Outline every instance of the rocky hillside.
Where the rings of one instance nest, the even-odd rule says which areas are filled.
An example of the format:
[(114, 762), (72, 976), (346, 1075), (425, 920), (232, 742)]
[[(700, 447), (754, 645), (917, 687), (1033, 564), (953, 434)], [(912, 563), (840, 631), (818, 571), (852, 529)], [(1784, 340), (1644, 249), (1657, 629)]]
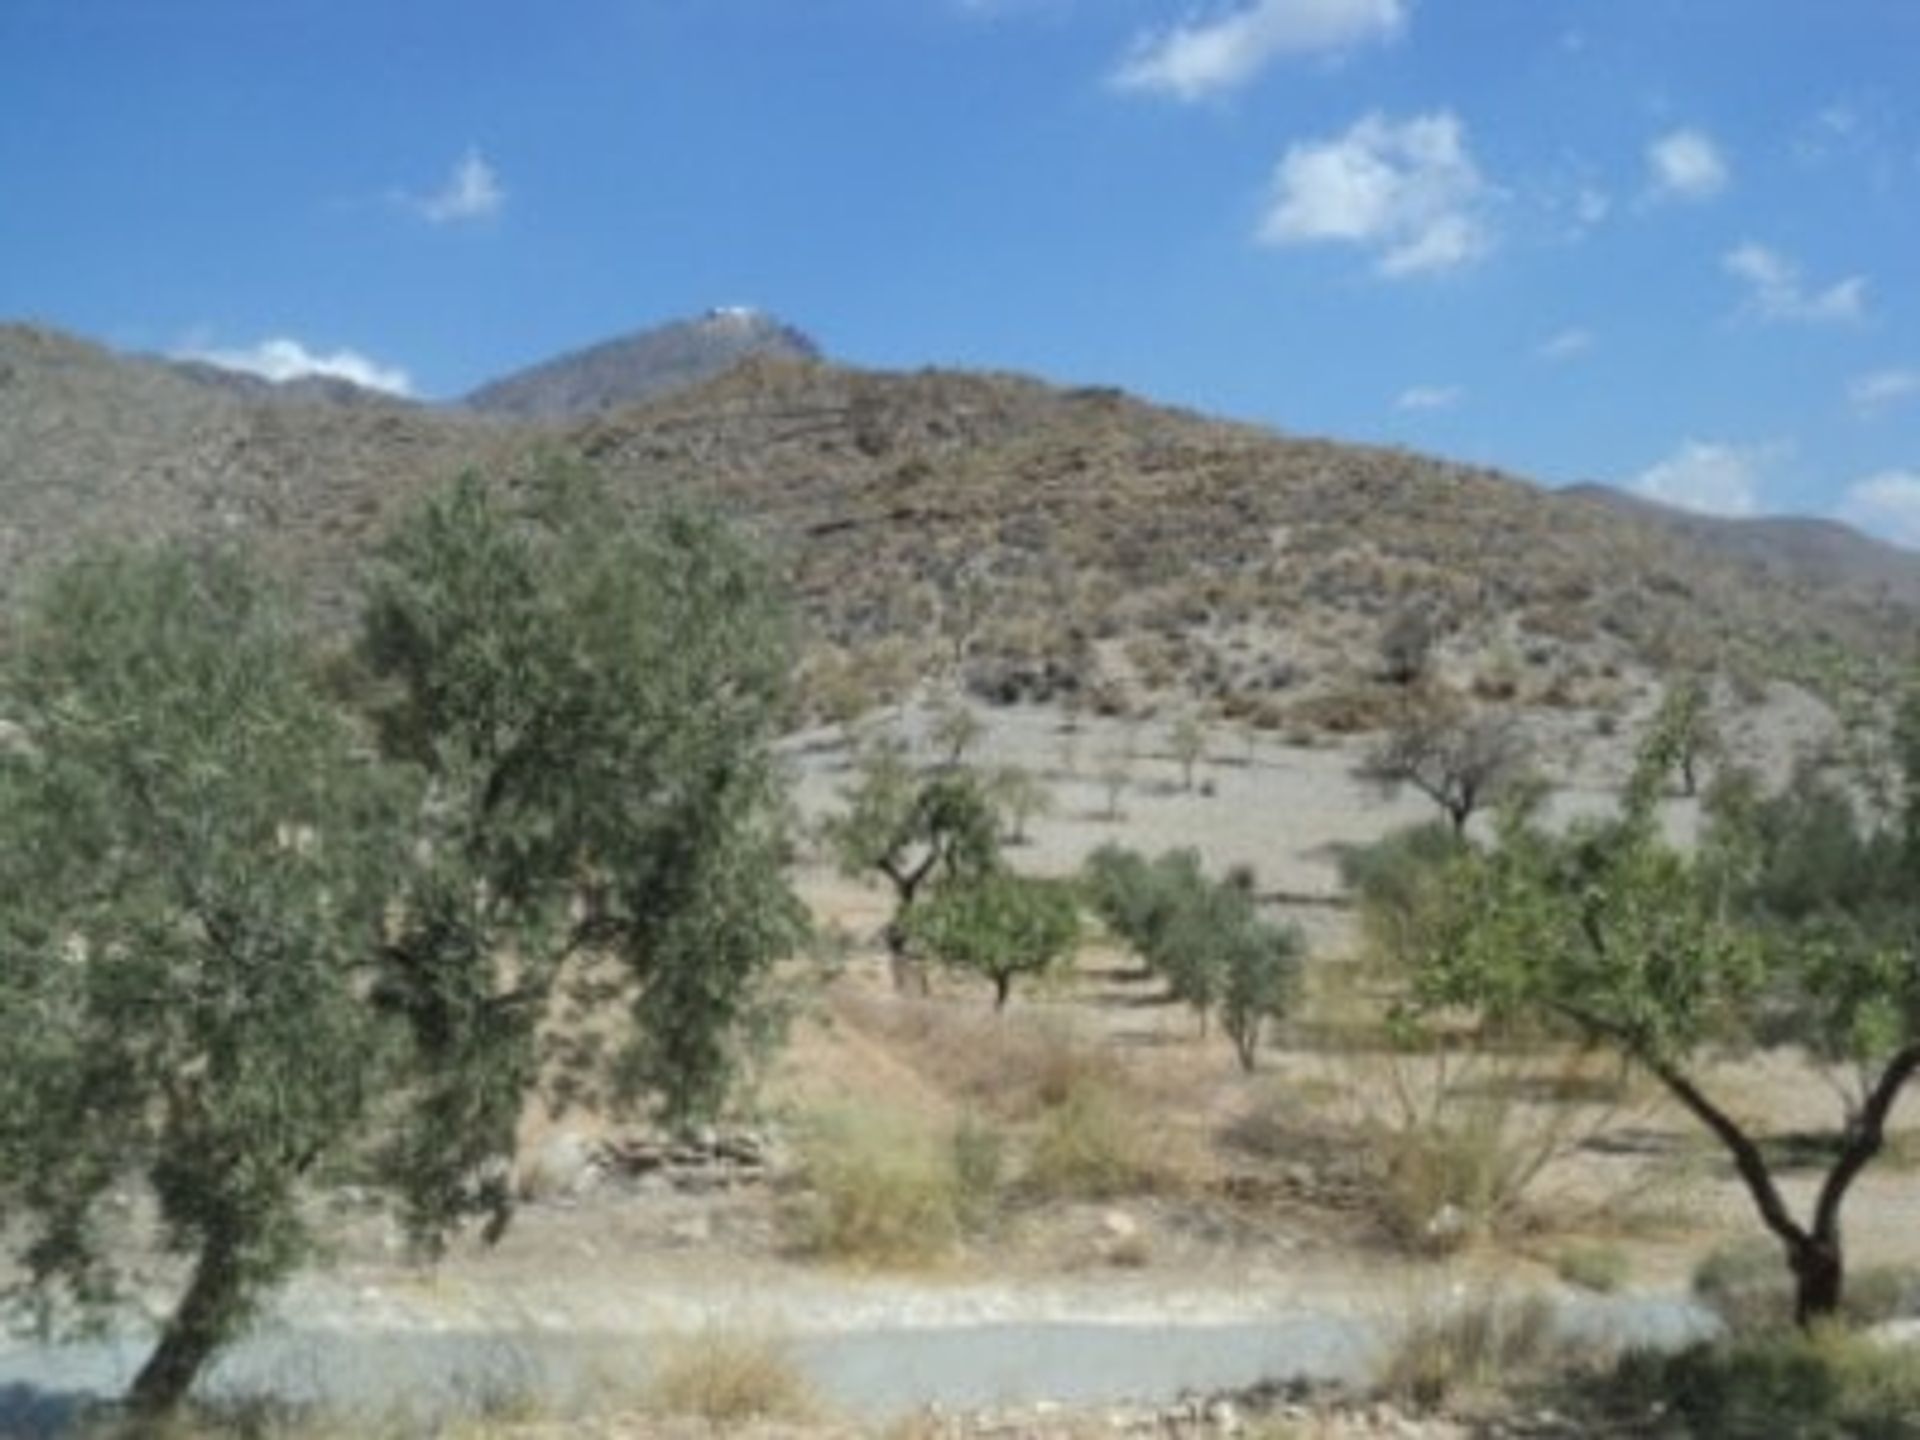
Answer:
[(591, 415), (534, 424), (418, 406), (302, 403), (204, 384), (161, 362), (131, 359), (44, 330), (0, 327), (0, 580), (7, 588), (88, 535), (245, 537), (310, 598), (315, 615), (339, 622), (370, 543), (415, 495), (469, 466), (510, 477), (555, 451), (591, 462), (638, 505), (673, 492), (734, 512), (760, 533), (791, 580), (808, 620), (815, 694), (826, 708), (897, 689), (910, 676), (959, 661), (983, 694), (1087, 696), (1100, 705), (1184, 692), (1236, 717), (1274, 726), (1354, 728), (1369, 723), (1390, 691), (1377, 682), (1381, 630), (1407, 611), (1432, 620), (1446, 672), (1484, 695), (1541, 704), (1605, 706), (1625, 667), (1715, 664), (1752, 679), (1834, 654), (1904, 656), (1916, 631), (1906, 606), (1809, 573), (1782, 576), (1695, 541), (1656, 519), (1545, 491), (1511, 477), (1391, 450), (1298, 438), (1147, 404), (1112, 390), (1064, 389), (1017, 377), (956, 372), (864, 373), (812, 360), (753, 357), (701, 385)]
[(759, 312), (739, 307), (712, 309), (699, 318), (661, 326), (570, 353), (484, 385), (467, 396), (463, 403), (475, 411), (524, 419), (575, 416), (608, 410), (708, 381), (752, 356), (820, 359), (818, 347), (803, 333)]

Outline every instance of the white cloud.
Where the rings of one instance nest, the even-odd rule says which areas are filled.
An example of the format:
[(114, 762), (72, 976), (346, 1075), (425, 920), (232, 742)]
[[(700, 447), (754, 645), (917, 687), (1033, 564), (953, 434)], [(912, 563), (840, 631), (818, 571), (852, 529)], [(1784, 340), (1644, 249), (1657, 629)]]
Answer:
[(1646, 469), (1630, 482), (1629, 488), (1640, 496), (1675, 507), (1700, 513), (1737, 517), (1755, 514), (1760, 507), (1760, 490), (1765, 471), (1780, 452), (1778, 445), (1746, 446), (1687, 440), (1672, 454)]
[(307, 377), (341, 379), (368, 388), (398, 395), (412, 394), (411, 379), (404, 369), (381, 365), (350, 349), (340, 349), (326, 354), (310, 350), (298, 340), (275, 336), (248, 348), (190, 348), (178, 352), (178, 357), (255, 375), (277, 383)]
[(1875, 372), (1855, 378), (1848, 386), (1848, 397), (1853, 407), (1862, 414), (1870, 414), (1885, 408), (1920, 398), (1920, 370), (1898, 368)]
[(1575, 215), (1582, 226), (1590, 227), (1603, 221), (1611, 211), (1612, 202), (1607, 193), (1594, 186), (1583, 186), (1575, 198)]
[(477, 149), (470, 149), (456, 162), (441, 188), (425, 196), (406, 197), (408, 205), (429, 221), (438, 224), (483, 220), (497, 215), (504, 205), (507, 196), (495, 171)]
[(1404, 390), (1395, 400), (1395, 408), (1404, 411), (1433, 411), (1453, 409), (1459, 405), (1465, 396), (1465, 389), (1458, 385), (1417, 385)]
[(1187, 102), (1245, 85), (1270, 64), (1287, 56), (1340, 53), (1364, 44), (1392, 40), (1405, 28), (1407, 9), (1405, 0), (1249, 0), (1238, 8), (1214, 18), (1139, 37), (1112, 79), (1122, 89), (1164, 94)]
[(1652, 193), (1657, 197), (1696, 201), (1709, 199), (1721, 193), (1729, 184), (1730, 174), (1727, 163), (1717, 143), (1702, 130), (1686, 128), (1671, 132), (1649, 143), (1646, 154)]
[(1758, 243), (1747, 242), (1723, 256), (1723, 266), (1729, 274), (1749, 285), (1748, 309), (1763, 320), (1828, 323), (1858, 320), (1863, 315), (1867, 282), (1863, 276), (1850, 276), (1818, 291), (1805, 289), (1796, 263)]
[(1291, 144), (1275, 171), (1272, 200), (1257, 237), (1266, 244), (1350, 243), (1374, 250), (1380, 274), (1401, 277), (1453, 269), (1478, 259), (1492, 248), (1493, 236), (1483, 212), (1491, 192), (1468, 152), (1461, 123), (1453, 113), (1444, 110), (1395, 124), (1377, 113), (1365, 116), (1339, 138)]
[(1555, 334), (1536, 346), (1535, 354), (1542, 359), (1552, 361), (1566, 361), (1587, 353), (1594, 345), (1594, 336), (1586, 328), (1570, 327)]
[(1920, 549), (1920, 471), (1887, 470), (1849, 486), (1842, 500), (1838, 515), (1847, 522), (1905, 547)]

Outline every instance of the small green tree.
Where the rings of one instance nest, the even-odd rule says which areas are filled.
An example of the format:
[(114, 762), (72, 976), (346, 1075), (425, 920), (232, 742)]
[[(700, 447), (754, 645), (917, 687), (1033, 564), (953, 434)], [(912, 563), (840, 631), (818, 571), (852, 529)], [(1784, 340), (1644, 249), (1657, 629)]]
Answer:
[(993, 984), (996, 1010), (1004, 1008), (1016, 977), (1043, 974), (1074, 950), (1079, 934), (1079, 910), (1071, 888), (1059, 882), (1020, 876), (996, 869), (943, 888), (910, 915), (906, 923), (914, 938), (946, 965), (985, 976)]
[(1709, 691), (1702, 679), (1689, 675), (1669, 685), (1654, 719), (1650, 741), (1670, 771), (1677, 772), (1684, 796), (1693, 797), (1698, 793), (1700, 765), (1720, 750), (1720, 736), (1712, 714)]
[(1090, 905), (1114, 934), (1139, 955), (1150, 970), (1165, 979), (1169, 997), (1190, 1006), (1200, 1021), (1203, 1034), (1210, 1014), (1217, 1006), (1243, 1065), (1252, 1069), (1264, 1021), (1284, 1011), (1296, 974), (1303, 943), (1292, 927), (1277, 927), (1259, 919), (1249, 876), (1240, 871), (1221, 882), (1205, 877), (1198, 853), (1190, 849), (1166, 852), (1150, 861), (1118, 846), (1104, 846), (1088, 858), (1081, 882)]
[(156, 1205), (166, 1246), (188, 1259), (187, 1281), (129, 1392), (130, 1411), (142, 1427), (175, 1411), (202, 1370), (312, 1248), (300, 1187), (364, 1137), (372, 1109), (399, 1072), (400, 1037), (364, 1000), (393, 874), (405, 865), (400, 821), (406, 787), (365, 756), (361, 742), (321, 692), (281, 606), (237, 560), (116, 551), (80, 559), (43, 591), (7, 660), (3, 706), (18, 740), (0, 751), (0, 1046), (0, 1201), (20, 1227), (26, 1286), (46, 1303), (111, 1301), (116, 1277), (97, 1224), (101, 1202), (130, 1175), (143, 1180)]
[(1285, 1016), (1297, 988), (1305, 941), (1297, 927), (1270, 924), (1259, 917), (1253, 902), (1250, 874), (1242, 883), (1241, 872), (1230, 876), (1221, 889), (1229, 900), (1216, 911), (1223, 930), (1218, 941), (1225, 951), (1224, 978), (1220, 1000), (1222, 1026), (1232, 1041), (1241, 1067), (1249, 1073), (1256, 1069), (1260, 1042), (1267, 1022)]
[[(1681, 854), (1663, 842), (1654, 811), (1671, 763), (1657, 733), (1646, 747), (1618, 821), (1586, 824), (1558, 837), (1514, 816), (1494, 851), (1461, 850), (1429, 894), (1447, 905), (1415, 972), (1415, 997), (1422, 1006), (1472, 1006), (1487, 1016), (1562, 1025), (1587, 1042), (1607, 1045), (1647, 1070), (1723, 1146), (1796, 1281), (1796, 1317), (1804, 1325), (1837, 1312), (1846, 1276), (1840, 1214), (1852, 1184), (1883, 1147), (1889, 1112), (1920, 1066), (1920, 979), (1909, 851), (1900, 821), (1850, 840), (1876, 856), (1867, 872), (1888, 876), (1886, 892), (1840, 900), (1795, 864), (1793, 886), (1778, 886), (1786, 856), (1838, 833), (1834, 808), (1799, 797), (1776, 809), (1759, 802), (1752, 784), (1723, 788), (1717, 820), (1697, 858)], [(1757, 1136), (1707, 1091), (1698, 1071), (1717, 1046), (1792, 1041), (1831, 1068), (1849, 1096), (1833, 1155), (1805, 1220), (1794, 1213)]]
[(925, 990), (925, 978), (914, 956), (908, 917), (925, 890), (953, 880), (973, 878), (999, 867), (998, 819), (982, 785), (971, 772), (956, 769), (929, 774), (917, 774), (896, 752), (881, 750), (868, 757), (854, 786), (844, 793), (845, 810), (828, 820), (824, 830), (845, 874), (855, 878), (878, 875), (893, 889), (895, 907), (884, 936), (896, 990)]
[(930, 711), (928, 739), (948, 767), (958, 767), (980, 743), (986, 732), (986, 725), (959, 694), (948, 691), (938, 697)]
[(1015, 845), (1027, 844), (1029, 820), (1051, 813), (1054, 793), (1031, 771), (1017, 764), (997, 768), (987, 779), (986, 786), (990, 799), (1007, 820), (1006, 842)]

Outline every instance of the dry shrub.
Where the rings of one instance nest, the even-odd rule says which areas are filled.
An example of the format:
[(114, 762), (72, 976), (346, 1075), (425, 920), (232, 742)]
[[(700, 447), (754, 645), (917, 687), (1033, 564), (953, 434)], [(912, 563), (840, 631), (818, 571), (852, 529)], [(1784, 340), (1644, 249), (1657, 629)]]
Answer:
[(911, 1267), (932, 1264), (949, 1253), (958, 1239), (965, 1204), (954, 1157), (931, 1127), (901, 1112), (851, 1107), (815, 1116), (801, 1127), (800, 1152), (806, 1191), (788, 1210), (798, 1249), (839, 1262), (884, 1267)]
[(709, 1328), (695, 1334), (663, 1337), (657, 1344), (657, 1356), (646, 1392), (647, 1408), (661, 1415), (699, 1419), (714, 1427), (734, 1427), (758, 1421), (804, 1421), (820, 1414), (818, 1398), (787, 1345), (767, 1334)]
[(1172, 1177), (1157, 1152), (1152, 1129), (1126, 1089), (1089, 1075), (1075, 1082), (1058, 1100), (1040, 1113), (1030, 1141), (1025, 1174), (1027, 1189), (1043, 1198), (1104, 1199), (1163, 1187)]
[(1631, 1097), (1621, 1071), (1602, 1057), (1528, 1045), (1470, 1030), (1342, 1056), (1335, 1062), (1348, 1073), (1346, 1125), (1363, 1142), (1369, 1155), (1378, 1218), (1393, 1242), (1414, 1253), (1440, 1254), (1538, 1216), (1525, 1203), (1546, 1169), (1614, 1121)]
[(1504, 1390), (1567, 1362), (1570, 1348), (1556, 1335), (1552, 1302), (1536, 1294), (1517, 1299), (1495, 1292), (1485, 1292), (1418, 1307), (1399, 1333), (1383, 1367), (1377, 1387), (1385, 1397), (1419, 1410), (1433, 1410), (1465, 1394), (1485, 1395)]

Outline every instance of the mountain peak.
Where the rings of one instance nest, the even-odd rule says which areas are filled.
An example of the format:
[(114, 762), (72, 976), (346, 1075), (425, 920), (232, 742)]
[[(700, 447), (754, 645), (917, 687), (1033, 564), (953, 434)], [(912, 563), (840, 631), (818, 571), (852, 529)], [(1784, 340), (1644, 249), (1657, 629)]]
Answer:
[(519, 418), (558, 418), (589, 414), (651, 398), (706, 381), (753, 357), (766, 356), (811, 360), (823, 359), (821, 349), (803, 332), (754, 307), (736, 304), (711, 307), (699, 316), (624, 335), (547, 361), (483, 385), (466, 396), (462, 404), (473, 410)]

